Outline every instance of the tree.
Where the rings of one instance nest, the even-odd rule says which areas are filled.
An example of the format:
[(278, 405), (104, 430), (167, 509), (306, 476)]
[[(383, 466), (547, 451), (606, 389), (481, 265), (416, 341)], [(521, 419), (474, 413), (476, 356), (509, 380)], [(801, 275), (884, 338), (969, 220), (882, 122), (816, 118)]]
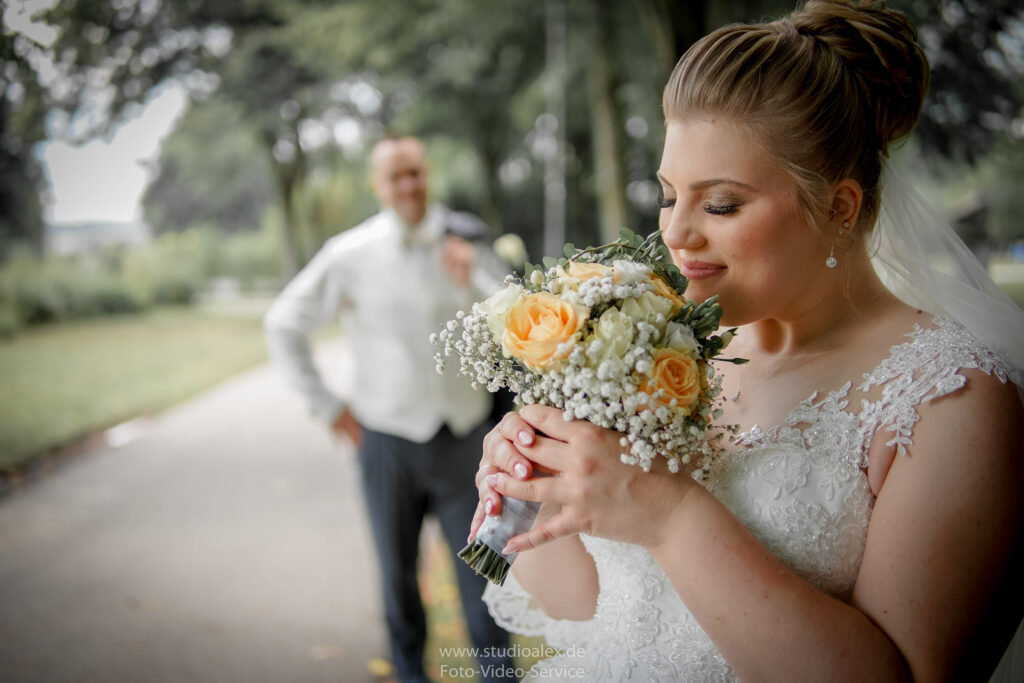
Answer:
[(0, 262), (20, 243), (38, 250), (42, 249), (43, 225), (40, 195), (43, 188), (43, 172), (33, 152), (33, 145), (44, 138), (43, 124), (44, 116), (43, 96), (34, 72), (29, 65), (28, 58), (35, 46), (26, 37), (9, 32), (4, 28), (0, 34)]
[[(355, 120), (369, 141), (389, 128), (449, 138), (472, 150), (481, 161), (481, 213), (498, 228), (506, 220), (538, 222), (520, 205), (539, 201), (535, 123), (544, 111), (544, 4), (503, 0), (477, 4), (460, 0), (349, 0), (341, 4), (324, 0), (238, 0), (229, 4), (188, 0), (64, 0), (44, 16), (60, 33), (51, 51), (63, 92), (52, 92), (69, 114), (67, 130), (81, 136), (100, 130), (167, 78), (176, 78), (237, 108), (240, 128), (251, 131), (264, 153), (284, 225), (286, 266), (292, 272), (307, 256), (299, 238), (296, 199), (317, 158), (306, 131), (310, 124)], [(722, 23), (775, 16), (792, 5), (778, 0), (636, 0), (632, 3), (600, 3), (595, 0), (565, 0), (568, 23), (567, 43), (565, 149), (558, 150), (571, 176), (567, 209), (576, 225), (604, 224), (606, 233), (619, 224), (652, 219), (650, 180), (660, 149), (660, 91), (676, 59), (699, 35)], [(994, 131), (1020, 115), (1021, 93), (1014, 83), (1020, 72), (1020, 14), (1013, 1), (945, 0), (939, 3), (893, 0), (916, 17), (936, 72), (919, 131), (924, 146), (937, 154), (967, 157), (990, 147)], [(507, 178), (526, 177), (515, 189), (501, 180), (503, 168)], [(622, 200), (625, 185), (631, 203)], [(21, 173), (30, 178), (31, 163)]]
[(930, 61), (932, 72), (931, 85), (916, 132), (925, 154), (974, 162), (991, 149), (1022, 115), (1024, 104), (1024, 9), (1017, 0), (944, 0), (940, 2), (926, 2), (922, 0), (905, 0), (892, 3), (907, 12), (918, 24), (920, 40)]
[(296, 57), (297, 37), (290, 32), (292, 20), (320, 4), (314, 1), (281, 3), (268, 0), (241, 0), (229, 3), (203, 3), (190, 0), (134, 1), (111, 3), (106, 0), (65, 0), (44, 14), (44, 20), (60, 30), (52, 51), (58, 72), (63, 75), (62, 90), (57, 103), (68, 115), (67, 131), (84, 138), (106, 129), (134, 104), (143, 101), (153, 88), (170, 78), (177, 78), (203, 95), (216, 88), (220, 97), (235, 104), (263, 148), (271, 170), (284, 224), (284, 267), (294, 273), (304, 260), (297, 240), (293, 197), (305, 174), (305, 158), (297, 126), (318, 98), (310, 92), (330, 81), (330, 76)]
[(266, 154), (251, 131), (245, 127), (245, 118), (233, 103), (215, 95), (191, 105), (178, 125), (163, 143), (156, 166), (156, 174), (146, 189), (142, 201), (145, 220), (156, 232), (179, 231), (198, 224), (212, 224), (229, 233), (254, 229), (259, 226), (263, 213), (274, 200)]

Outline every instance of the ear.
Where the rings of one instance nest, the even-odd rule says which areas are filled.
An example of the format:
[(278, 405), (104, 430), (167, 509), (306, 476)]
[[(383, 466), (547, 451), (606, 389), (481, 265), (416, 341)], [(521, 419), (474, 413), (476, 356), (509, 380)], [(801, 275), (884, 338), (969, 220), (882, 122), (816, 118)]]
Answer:
[(863, 191), (859, 183), (851, 178), (844, 178), (834, 185), (832, 195), (829, 229), (837, 232), (841, 231), (850, 232), (856, 229), (863, 197)]

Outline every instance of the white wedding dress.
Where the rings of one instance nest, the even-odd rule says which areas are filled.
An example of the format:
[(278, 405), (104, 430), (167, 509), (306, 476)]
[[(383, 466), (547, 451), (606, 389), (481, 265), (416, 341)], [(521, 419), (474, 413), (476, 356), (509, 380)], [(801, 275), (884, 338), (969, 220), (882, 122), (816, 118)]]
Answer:
[[(1007, 382), (1009, 371), (960, 324), (936, 317), (934, 327), (915, 329), (870, 373), (822, 396), (816, 393), (794, 407), (785, 423), (765, 431), (756, 427), (738, 437), (742, 447), (720, 457), (705, 484), (781, 562), (818, 589), (848, 601), (859, 570), (873, 503), (866, 472), (868, 448), (878, 429), (888, 431), (900, 454), (911, 442), (919, 404), (955, 391), (966, 383), (959, 369), (979, 369)], [(563, 653), (537, 663), (527, 680), (648, 681), (727, 681), (738, 680), (650, 555), (639, 546), (582, 536), (583, 544), (595, 560), (601, 587), (594, 619), (584, 622), (551, 619), (542, 612), (510, 575), (504, 587), (489, 586), (484, 598), (497, 622), (514, 633), (544, 636), (548, 645)]]

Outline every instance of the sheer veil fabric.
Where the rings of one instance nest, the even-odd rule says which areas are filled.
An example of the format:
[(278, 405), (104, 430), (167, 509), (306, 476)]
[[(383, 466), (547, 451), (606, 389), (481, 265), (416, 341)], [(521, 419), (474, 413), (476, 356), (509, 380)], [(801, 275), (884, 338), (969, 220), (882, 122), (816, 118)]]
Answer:
[(937, 215), (919, 193), (886, 162), (882, 176), (883, 192), (880, 216), (868, 244), (876, 271), (890, 290), (905, 302), (928, 312), (957, 320), (985, 345), (998, 353), (1010, 378), (1020, 389), (1024, 383), (1024, 313), (991, 278), (986, 269), (960, 239), (947, 222)]
[[(883, 189), (880, 216), (868, 244), (875, 270), (890, 290), (906, 303), (931, 313), (959, 321), (983, 344), (997, 353), (1007, 375), (1016, 386), (1024, 403), (1024, 313), (991, 278), (986, 269), (960, 239), (948, 223), (937, 215), (919, 193), (886, 162), (882, 175)], [(1021, 625), (990, 683), (1024, 682), (1024, 625)]]

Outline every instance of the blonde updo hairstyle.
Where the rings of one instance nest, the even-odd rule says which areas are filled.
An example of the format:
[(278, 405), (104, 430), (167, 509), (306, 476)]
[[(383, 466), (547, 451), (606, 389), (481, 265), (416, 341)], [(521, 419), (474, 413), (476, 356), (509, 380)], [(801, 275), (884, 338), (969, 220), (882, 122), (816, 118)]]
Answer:
[(912, 22), (903, 14), (873, 0), (810, 0), (800, 9), (771, 23), (725, 26), (700, 39), (679, 60), (663, 93), (663, 107), (667, 123), (694, 115), (721, 115), (743, 123), (796, 181), (798, 200), (812, 226), (821, 226), (829, 219), (831, 208), (830, 189), (839, 179), (856, 179), (864, 193), (855, 231), (862, 236), (871, 230), (879, 214), (881, 163), (891, 144), (907, 136), (916, 124), (929, 80), (929, 67)]

